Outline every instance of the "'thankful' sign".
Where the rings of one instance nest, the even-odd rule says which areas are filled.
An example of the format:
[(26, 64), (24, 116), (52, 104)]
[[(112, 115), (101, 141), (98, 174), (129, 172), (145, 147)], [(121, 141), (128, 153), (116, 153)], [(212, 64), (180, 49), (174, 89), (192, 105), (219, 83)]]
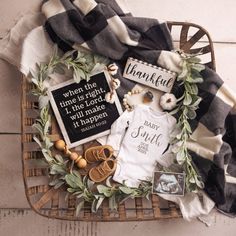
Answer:
[(176, 78), (176, 73), (167, 70), (138, 60), (133, 58), (129, 57), (126, 64), (123, 75), (126, 78), (145, 85), (159, 90), (165, 92), (170, 92)]

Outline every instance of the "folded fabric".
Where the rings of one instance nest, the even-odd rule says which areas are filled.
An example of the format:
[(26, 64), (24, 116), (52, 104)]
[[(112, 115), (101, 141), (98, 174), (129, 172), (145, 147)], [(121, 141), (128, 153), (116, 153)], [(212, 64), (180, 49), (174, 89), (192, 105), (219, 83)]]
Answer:
[[(1, 58), (16, 66), (16, 67), (20, 69), (24, 74), (25, 70), (21, 70), (22, 66), (21, 61), (21, 56), (31, 56), (32, 59), (32, 52), (29, 54), (30, 53), (25, 53), (23, 49), (23, 43), (28, 34), (35, 28), (43, 24), (45, 20), (45, 19), (42, 13), (29, 13), (25, 15), (24, 15), (10, 31), (6, 37), (0, 41), (0, 58)], [(28, 65), (24, 66), (29, 69), (32, 64)], [(39, 41), (39, 38), (36, 39)], [(34, 53), (33, 53), (34, 56), (36, 54)]]
[(186, 193), (185, 196), (175, 196), (164, 194), (159, 194), (160, 196), (166, 200), (172, 201), (178, 204), (179, 206), (184, 219), (189, 221), (197, 217), (209, 214), (213, 208), (214, 208), (215, 204), (207, 195), (207, 194), (202, 191), (197, 192), (199, 193)]
[[(159, 59), (160, 63), (165, 63), (165, 55), (168, 57), (168, 61), (175, 65), (177, 70), (179, 70), (179, 57), (168, 53), (164, 54), (163, 49), (168, 51), (173, 49), (172, 41), (169, 32), (168, 28), (166, 23), (160, 23), (155, 19), (133, 17), (127, 10), (123, 11), (123, 3), (122, 8), (113, 0), (76, 0), (72, 2), (68, 0), (50, 0), (43, 4), (42, 10), (47, 18), (45, 29), (53, 41), (64, 51), (75, 49), (82, 47), (109, 58), (116, 62), (120, 68), (118, 76), (121, 81), (121, 85), (117, 92), (120, 97), (121, 97), (136, 84), (123, 78), (122, 74), (126, 60), (131, 55), (136, 58), (156, 65)], [(120, 3), (125, 1), (118, 1)]]

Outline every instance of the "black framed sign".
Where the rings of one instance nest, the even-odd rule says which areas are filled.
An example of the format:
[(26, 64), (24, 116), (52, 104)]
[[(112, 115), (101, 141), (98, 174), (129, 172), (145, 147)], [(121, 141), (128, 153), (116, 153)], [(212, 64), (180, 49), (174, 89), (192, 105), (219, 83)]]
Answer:
[(105, 102), (105, 94), (110, 91), (110, 75), (105, 71), (91, 76), (89, 81), (82, 80), (80, 83), (76, 83), (74, 80), (70, 80), (52, 87), (48, 91), (48, 95), (50, 99), (51, 105), (68, 148), (71, 148), (109, 134), (112, 123), (119, 117), (122, 112), (122, 108), (116, 93), (115, 96), (115, 102), (112, 104)]

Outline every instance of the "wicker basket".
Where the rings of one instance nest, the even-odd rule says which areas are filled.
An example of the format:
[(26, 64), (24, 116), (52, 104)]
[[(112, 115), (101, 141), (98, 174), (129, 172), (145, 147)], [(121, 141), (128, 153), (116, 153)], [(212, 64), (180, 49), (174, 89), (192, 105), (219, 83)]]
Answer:
[[(36, 164), (36, 160), (43, 158), (38, 146), (33, 140), (34, 131), (31, 127), (38, 115), (37, 105), (37, 98), (31, 95), (32, 84), (28, 83), (26, 78), (23, 78), (22, 85), (22, 151), (23, 173), (26, 195), (29, 203), (33, 210), (39, 214), (46, 217), (69, 220), (94, 221), (135, 221), (154, 220), (166, 218), (176, 218), (181, 216), (178, 206), (171, 202), (165, 201), (157, 196), (152, 194), (150, 202), (143, 198), (138, 198), (133, 200), (129, 200), (119, 205), (117, 212), (109, 210), (108, 202), (104, 201), (102, 206), (96, 214), (91, 212), (89, 204), (86, 204), (79, 216), (75, 216), (75, 209), (76, 199), (72, 197), (65, 201), (66, 190), (60, 189), (56, 190), (48, 185), (48, 169), (44, 167), (40, 167)], [(179, 22), (168, 22), (168, 26), (171, 31), (175, 43), (177, 48), (181, 49), (188, 53), (196, 53), (201, 51), (203, 55), (201, 56), (204, 63), (215, 71), (215, 60), (214, 56), (213, 45), (209, 35), (203, 28), (195, 24)], [(59, 134), (55, 118), (53, 124), (52, 134), (58, 137)]]

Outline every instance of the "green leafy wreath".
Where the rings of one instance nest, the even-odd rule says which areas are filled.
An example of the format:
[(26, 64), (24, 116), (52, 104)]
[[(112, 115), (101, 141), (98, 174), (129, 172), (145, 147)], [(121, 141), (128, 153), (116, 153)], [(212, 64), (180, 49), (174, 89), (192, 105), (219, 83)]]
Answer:
[[(50, 180), (49, 185), (57, 189), (64, 186), (69, 194), (76, 196), (77, 202), (76, 214), (78, 215), (85, 202), (92, 202), (92, 212), (96, 212), (101, 205), (104, 199), (109, 199), (109, 209), (117, 209), (119, 203), (129, 198), (144, 197), (148, 199), (152, 191), (152, 183), (148, 181), (142, 181), (138, 188), (130, 188), (124, 184), (115, 184), (111, 182), (111, 178), (107, 179), (105, 184), (98, 185), (93, 182), (86, 176), (82, 177), (78, 170), (74, 167), (74, 163), (67, 158), (59, 154), (53, 155), (53, 143), (50, 138), (51, 118), (49, 101), (47, 95), (47, 84), (50, 78), (53, 73), (65, 73), (66, 69), (70, 70), (73, 74), (74, 80), (79, 83), (82, 79), (89, 80), (89, 75), (95, 70), (102, 67), (104, 68), (108, 62), (105, 58), (87, 52), (71, 51), (60, 57), (56, 48), (48, 64), (44, 63), (37, 64), (37, 70), (30, 73), (31, 81), (35, 85), (32, 93), (38, 97), (40, 113), (39, 117), (32, 126), (38, 131), (38, 135), (34, 135), (34, 141), (38, 143), (47, 165), (49, 168)], [(203, 188), (203, 184), (199, 175), (194, 166), (190, 155), (187, 148), (187, 142), (192, 133), (189, 120), (194, 119), (201, 99), (198, 95), (198, 88), (197, 84), (203, 81), (200, 73), (205, 67), (200, 63), (200, 59), (194, 55), (184, 54), (182, 51), (180, 54), (183, 64), (182, 72), (178, 75), (177, 79), (179, 86), (183, 86), (184, 90), (183, 94), (177, 101), (177, 105), (171, 114), (178, 114), (177, 126), (180, 131), (173, 140), (175, 148), (176, 160), (178, 164), (182, 166), (186, 176), (186, 191), (197, 191), (198, 188)]]

